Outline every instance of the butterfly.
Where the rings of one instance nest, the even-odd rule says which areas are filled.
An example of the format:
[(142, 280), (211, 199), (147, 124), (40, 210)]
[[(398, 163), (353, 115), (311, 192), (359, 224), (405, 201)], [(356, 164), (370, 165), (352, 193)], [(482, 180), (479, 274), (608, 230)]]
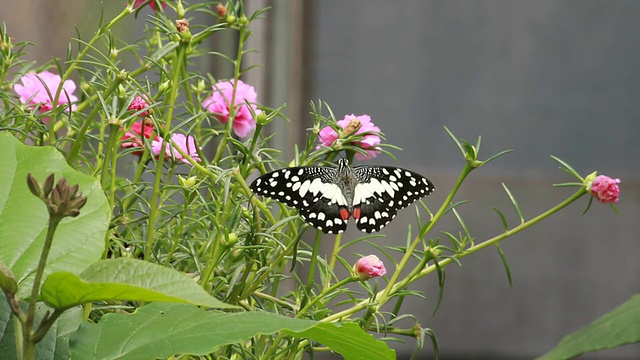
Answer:
[(285, 168), (267, 173), (254, 180), (249, 187), (254, 193), (272, 198), (298, 210), (300, 217), (317, 229), (330, 234), (341, 233), (346, 230), (349, 218), (353, 217), (359, 230), (369, 233), (378, 231), (391, 222), (399, 210), (408, 206), (417, 200), (432, 193), (435, 187), (428, 179), (412, 171), (396, 167), (367, 165), (351, 167), (347, 159), (342, 158), (337, 161), (337, 167), (324, 167), (314, 166)]

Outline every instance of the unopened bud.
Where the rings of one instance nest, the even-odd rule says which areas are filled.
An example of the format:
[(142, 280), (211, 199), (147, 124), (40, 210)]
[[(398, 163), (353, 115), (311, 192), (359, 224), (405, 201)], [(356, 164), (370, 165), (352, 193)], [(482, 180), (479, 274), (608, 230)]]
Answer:
[(257, 115), (256, 120), (257, 124), (261, 125), (265, 125), (269, 123), (267, 114), (264, 111)]
[(161, 83), (158, 89), (160, 93), (165, 92), (169, 90), (171, 86), (171, 81), (169, 80), (166, 81)]
[(224, 18), (225, 17), (227, 13), (227, 9), (224, 5), (220, 4), (219, 3), (216, 7), (216, 9), (217, 13), (220, 18)]
[(45, 180), (43, 187), (44, 196), (47, 197), (49, 196), (53, 188), (54, 180), (55, 180), (55, 176), (54, 174), (50, 174)]
[(239, 24), (242, 26), (244, 26), (248, 25), (249, 22), (247, 17), (243, 14), (240, 18), (239, 20)]
[(41, 186), (37, 180), (34, 178), (30, 172), (27, 176), (27, 183), (31, 193), (37, 197), (42, 198), (44, 194)]
[(236, 17), (232, 15), (227, 15), (225, 19), (228, 25), (233, 25), (236, 21)]

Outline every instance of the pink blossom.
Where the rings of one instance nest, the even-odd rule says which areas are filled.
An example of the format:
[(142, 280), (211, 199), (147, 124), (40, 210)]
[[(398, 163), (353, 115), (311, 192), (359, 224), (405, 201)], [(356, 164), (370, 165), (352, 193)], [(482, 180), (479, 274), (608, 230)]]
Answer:
[[(360, 134), (367, 132), (380, 132), (380, 128), (373, 124), (369, 115), (362, 115), (358, 116), (351, 114), (344, 117), (345, 118), (336, 122), (343, 129), (342, 134), (338, 134), (332, 127), (328, 126), (323, 128), (319, 133), (319, 139), (324, 146), (331, 146), (338, 138), (346, 136), (353, 133)], [(355, 157), (362, 161), (376, 157), (379, 149), (376, 145), (380, 144), (381, 140), (379, 136), (374, 134), (367, 134), (359, 141), (354, 141), (352, 144), (366, 150), (367, 154), (356, 153)]]
[[(129, 104), (128, 110), (136, 112), (144, 109), (149, 107), (149, 105), (145, 99), (140, 96), (137, 95), (133, 100), (130, 105)], [(149, 116), (150, 112), (149, 110), (142, 112), (137, 116), (141, 117), (145, 117)]]
[[(121, 148), (125, 149), (128, 148), (139, 148), (142, 150), (144, 146), (142, 139), (143, 134), (145, 138), (150, 139), (154, 134), (154, 127), (153, 122), (149, 121), (138, 121), (133, 123), (128, 131), (126, 131), (121, 140)], [(133, 154), (136, 155), (141, 155), (143, 151), (134, 151)], [(154, 140), (160, 139), (156, 133)]]
[(609, 204), (617, 203), (619, 199), (619, 186), (620, 180), (611, 178), (604, 175), (598, 175), (587, 187), (587, 191), (591, 194), (598, 200), (603, 203), (611, 203)]
[(229, 106), (232, 100), (234, 83), (232, 79), (231, 81), (219, 81), (213, 88), (213, 94), (202, 102), (202, 106), (209, 111), (214, 114), (221, 123), (226, 124), (229, 120), (229, 116), (232, 108), (236, 109), (235, 117), (233, 121), (233, 129), (236, 135), (240, 137), (246, 137), (250, 132), (256, 128), (256, 121), (252, 116), (246, 102), (250, 103), (253, 110), (256, 115), (262, 112), (254, 104), (257, 100), (257, 94), (252, 86), (246, 84), (238, 80), (235, 97), (234, 106)]
[[(148, 0), (136, 0), (134, 4), (133, 3), (133, 8), (136, 8), (140, 6)], [(157, 8), (155, 0), (151, 0), (148, 4), (154, 11), (157, 11)], [(162, 9), (165, 9), (167, 5), (164, 1), (160, 1), (161, 5), (162, 5)]]
[(361, 258), (355, 263), (354, 268), (359, 277), (360, 281), (364, 281), (369, 279), (373, 277), (382, 276), (386, 274), (386, 270), (383, 263), (377, 256), (373, 255), (369, 255)]
[[(201, 161), (198, 154), (194, 138), (191, 136), (187, 136), (177, 133), (171, 134), (171, 139), (177, 148), (178, 148), (191, 157), (194, 161)], [(190, 163), (188, 159), (182, 156), (183, 155), (174, 148), (172, 149), (171, 143), (167, 142), (165, 148), (164, 152), (166, 156), (171, 158), (176, 161), (181, 161), (188, 164)], [(152, 141), (152, 151), (154, 155), (159, 155), (162, 151), (162, 146), (163, 138), (158, 138)]]
[[(37, 74), (33, 73), (29, 73), (25, 75), (20, 79), (22, 84), (14, 84), (14, 91), (19, 95), (20, 101), (24, 104), (28, 104), (33, 107), (38, 106), (41, 112), (50, 111), (53, 107), (53, 100), (62, 80), (60, 76), (47, 71), (43, 71)], [(71, 80), (66, 80), (62, 85), (62, 89), (59, 96), (57, 106), (66, 104), (71, 106), (66, 109), (73, 111), (76, 107), (73, 103), (79, 99), (73, 93), (76, 88), (76, 84)], [(42, 121), (47, 123), (48, 119)]]

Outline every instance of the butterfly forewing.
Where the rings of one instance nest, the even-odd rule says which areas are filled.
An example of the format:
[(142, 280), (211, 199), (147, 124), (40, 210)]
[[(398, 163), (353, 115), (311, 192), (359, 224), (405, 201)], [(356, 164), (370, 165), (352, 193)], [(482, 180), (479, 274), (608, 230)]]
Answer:
[(352, 168), (358, 181), (354, 191), (353, 208), (360, 208), (360, 217), (355, 220), (357, 228), (367, 233), (378, 231), (388, 224), (396, 215), (398, 210), (405, 208), (417, 200), (432, 193), (434, 189), (433, 184), (420, 174), (401, 168), (382, 166), (359, 166)]
[(254, 193), (270, 197), (298, 210), (303, 219), (316, 228), (327, 233), (336, 233), (344, 231), (347, 226), (347, 222), (342, 220), (339, 208), (347, 205), (341, 190), (334, 182), (336, 169), (328, 167), (296, 167), (282, 169), (265, 174), (255, 180), (249, 187)]

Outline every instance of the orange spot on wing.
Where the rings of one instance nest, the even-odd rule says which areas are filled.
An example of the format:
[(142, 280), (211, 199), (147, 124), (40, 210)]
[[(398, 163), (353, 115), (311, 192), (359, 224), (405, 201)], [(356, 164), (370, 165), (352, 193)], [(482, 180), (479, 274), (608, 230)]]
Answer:
[(349, 219), (350, 215), (349, 210), (346, 208), (342, 207), (341, 209), (340, 207), (340, 215), (343, 221), (345, 221)]
[(355, 207), (353, 211), (353, 215), (354, 219), (359, 219), (361, 216), (361, 211), (360, 207)]

